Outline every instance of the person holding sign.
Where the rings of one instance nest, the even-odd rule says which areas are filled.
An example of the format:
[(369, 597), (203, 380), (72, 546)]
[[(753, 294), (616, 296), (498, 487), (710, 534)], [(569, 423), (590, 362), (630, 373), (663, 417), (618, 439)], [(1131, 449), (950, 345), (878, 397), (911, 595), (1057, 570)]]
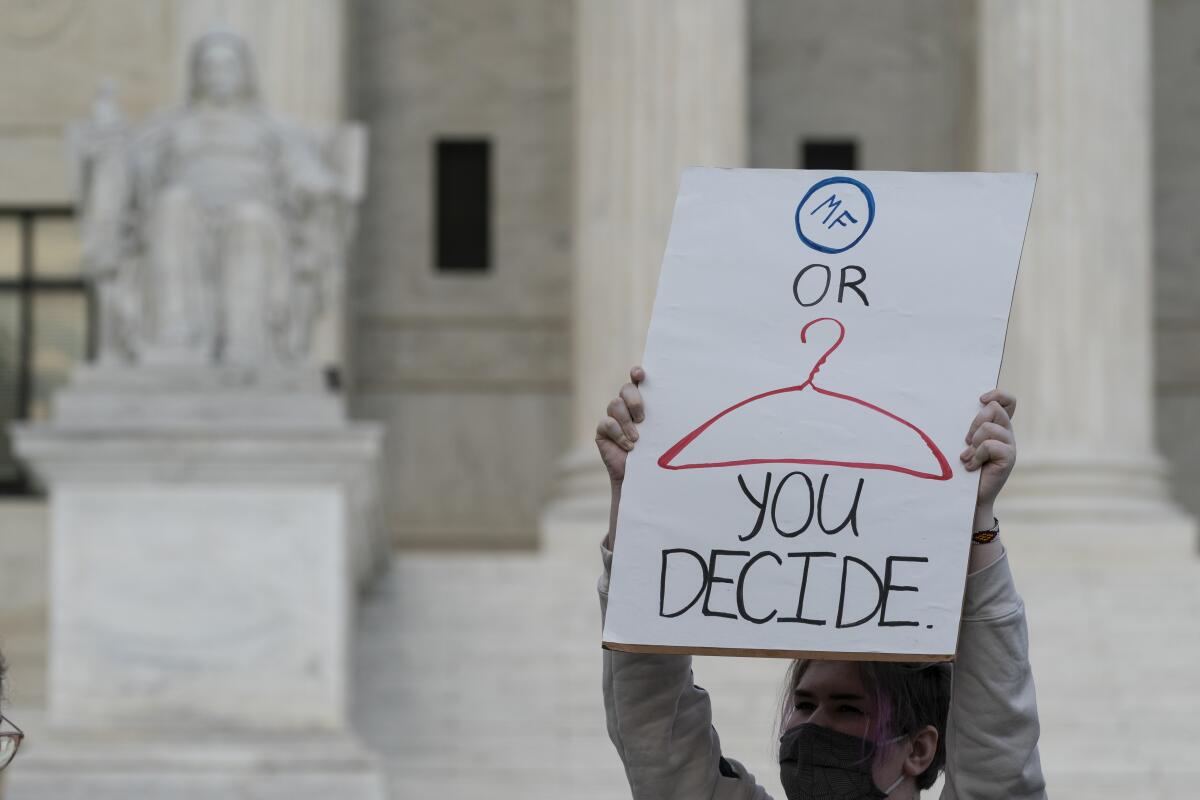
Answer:
[[(980, 476), (956, 664), (820, 660), (794, 660), (787, 674), (787, 699), (780, 713), (780, 775), (788, 800), (918, 797), (945, 770), (944, 800), (964, 798), (1045, 798), (1045, 786), (1038, 753), (1039, 726), (1022, 601), (1016, 591), (991, 509), (1014, 464), (1016, 453), (1011, 420), (1017, 400), (996, 389), (979, 397), (982, 407), (969, 427), (960, 460), (966, 469)], [(604, 695), (609, 734), (624, 764), (634, 798), (770, 800), (742, 764), (724, 757), (712, 720), (708, 694), (692, 682), (691, 656), (605, 650), (603, 654)], [(597, 427), (596, 443), (612, 483), (610, 527), (602, 546), (605, 569), (599, 583), (602, 614), (607, 612), (608, 588), (627, 454), (634, 449), (646, 412), (639, 386), (646, 374), (637, 366)]]

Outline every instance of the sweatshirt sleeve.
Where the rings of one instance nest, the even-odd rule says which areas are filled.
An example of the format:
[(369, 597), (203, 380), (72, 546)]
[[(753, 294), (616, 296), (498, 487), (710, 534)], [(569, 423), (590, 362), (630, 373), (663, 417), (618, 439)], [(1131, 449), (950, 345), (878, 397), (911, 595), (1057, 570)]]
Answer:
[(943, 800), (963, 800), (992, 797), (1013, 800), (1034, 800), (1047, 797), (1038, 751), (1039, 726), (1034, 683), (1028, 655), (1028, 638), (1024, 606), (1014, 584), (1006, 554), (999, 560), (967, 578), (957, 660), (953, 670), (953, 684), (947, 731), (947, 766)]
[[(622, 762), (635, 800), (643, 798), (691, 800), (771, 800), (740, 763), (722, 757), (719, 739), (713, 726), (708, 692), (693, 683), (691, 656), (632, 653), (603, 650), (603, 686), (608, 732)], [(602, 546), (604, 569), (598, 585), (602, 616), (606, 611), (612, 553)]]

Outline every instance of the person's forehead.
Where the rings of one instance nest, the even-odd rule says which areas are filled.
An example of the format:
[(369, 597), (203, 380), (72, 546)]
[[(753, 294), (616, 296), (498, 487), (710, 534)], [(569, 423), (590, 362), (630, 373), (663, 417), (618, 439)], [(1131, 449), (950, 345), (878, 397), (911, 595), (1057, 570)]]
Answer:
[(805, 691), (817, 694), (866, 694), (860, 671), (855, 663), (847, 661), (813, 661), (807, 667), (795, 687), (797, 691)]

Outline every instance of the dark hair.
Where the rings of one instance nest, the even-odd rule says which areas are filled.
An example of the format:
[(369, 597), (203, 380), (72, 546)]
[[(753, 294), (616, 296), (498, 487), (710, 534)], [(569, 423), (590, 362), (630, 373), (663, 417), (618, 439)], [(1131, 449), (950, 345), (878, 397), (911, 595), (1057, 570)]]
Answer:
[[(933, 725), (939, 733), (936, 752), (928, 768), (916, 778), (917, 788), (922, 791), (932, 786), (946, 762), (946, 727), (951, 691), (951, 667), (948, 662), (906, 663), (861, 661), (854, 663), (867, 692), (873, 696), (878, 713), (876, 719), (872, 719), (867, 738), (876, 743), (886, 742), (890, 738), (915, 734), (927, 725)], [(787, 672), (780, 712), (780, 728), (784, 724), (791, 710), (795, 688), (812, 661), (805, 659), (794, 661)]]
[(7, 670), (7, 666), (4, 660), (2, 652), (0, 655), (0, 701), (3, 701), (4, 693), (5, 681)]

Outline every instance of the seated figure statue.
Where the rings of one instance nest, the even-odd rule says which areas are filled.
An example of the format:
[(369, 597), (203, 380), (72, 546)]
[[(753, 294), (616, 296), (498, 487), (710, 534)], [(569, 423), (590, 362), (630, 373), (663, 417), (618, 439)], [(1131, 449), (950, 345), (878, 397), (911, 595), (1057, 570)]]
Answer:
[(293, 364), (310, 360), (314, 325), (339, 278), (361, 190), (365, 138), (360, 127), (346, 125), (321, 139), (268, 115), (260, 102), (250, 51), (245, 41), (232, 33), (214, 32), (199, 38), (190, 52), (186, 104), (130, 131), (108, 89), (101, 92), (90, 120), (75, 127), (74, 135), (85, 268), (98, 286), (101, 361), (167, 365), (246, 365)]

